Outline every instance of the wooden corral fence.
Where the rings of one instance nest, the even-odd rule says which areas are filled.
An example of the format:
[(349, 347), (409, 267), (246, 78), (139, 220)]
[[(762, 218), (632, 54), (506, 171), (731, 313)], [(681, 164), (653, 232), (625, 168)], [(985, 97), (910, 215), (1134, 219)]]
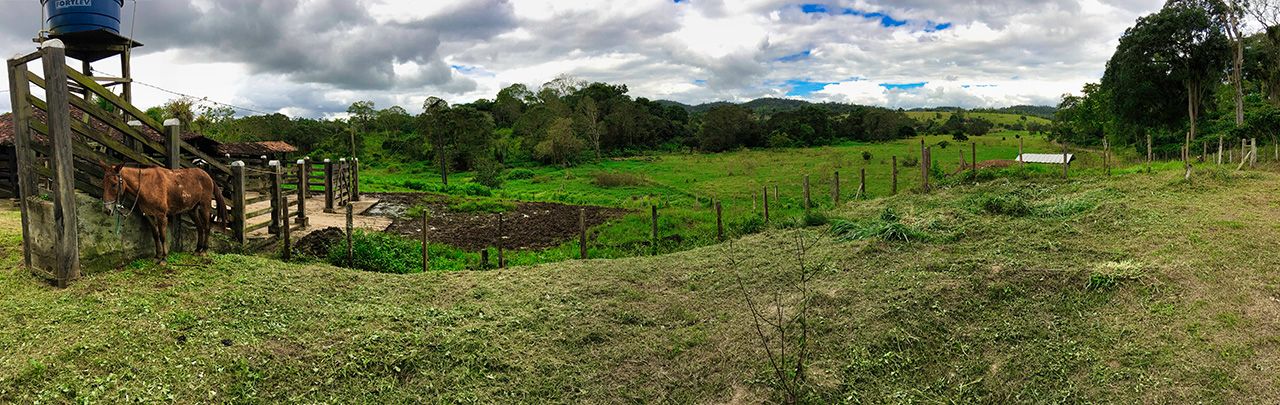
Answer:
[[(323, 165), (319, 184), (312, 164), (249, 166), (241, 161), (226, 163), (208, 155), (180, 138), (180, 122), (173, 120), (160, 123), (80, 71), (67, 66), (65, 49), (61, 41), (53, 40), (43, 43), (39, 51), (7, 60), (10, 97), (14, 113), (15, 156), (0, 158), (0, 175), (14, 178), (23, 215), (24, 265), (63, 286), (80, 276), (80, 242), (77, 232), (77, 193), (101, 199), (103, 171), (97, 163), (163, 166), (171, 169), (197, 167), (212, 175), (229, 207), (229, 233), (234, 242), (250, 245), (252, 232), (266, 227), (276, 236), (287, 221), (279, 213), (292, 212), (296, 227), (306, 226), (305, 193), (289, 192), (301, 188), (314, 192), (317, 184), (327, 197), (325, 206), (344, 206), (358, 191), (336, 191), (334, 184), (354, 188), (353, 179), (358, 179), (356, 164)], [(53, 224), (40, 224), (54, 228), (43, 234), (54, 235), (50, 256), (38, 266), (33, 261), (31, 243), (36, 224), (31, 224), (32, 204), (47, 204), (42, 200), (52, 200)], [(151, 132), (164, 135), (159, 143), (147, 135)], [(83, 119), (72, 119), (72, 110), (82, 112)], [(182, 225), (175, 224), (175, 241), (182, 231)], [(282, 204), (297, 205), (297, 209), (283, 210)], [(266, 238), (264, 245), (278, 238)]]

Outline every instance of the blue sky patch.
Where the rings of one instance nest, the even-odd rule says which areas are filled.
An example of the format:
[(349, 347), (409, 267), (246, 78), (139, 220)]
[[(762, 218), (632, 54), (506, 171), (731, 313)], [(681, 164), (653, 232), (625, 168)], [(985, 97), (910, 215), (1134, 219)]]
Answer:
[(916, 83), (884, 83), (878, 84), (888, 90), (907, 90), (923, 88), (928, 82), (918, 82)]
[[(804, 13), (809, 14), (847, 15), (856, 16), (879, 21), (880, 25), (887, 28), (899, 27), (907, 25), (911, 21), (895, 19), (888, 14), (881, 12), (871, 12), (850, 8), (845, 8), (834, 10), (824, 4), (810, 3), (799, 5), (800, 10)], [(928, 20), (925, 24), (925, 32), (931, 32), (940, 31), (948, 29), (952, 27), (952, 23), (935, 23)]]
[(802, 60), (807, 59), (811, 56), (812, 50), (806, 49), (804, 51), (789, 55), (784, 56), (775, 60), (781, 62), (794, 62)]
[(828, 10), (826, 6), (821, 4), (802, 4), (800, 7), (803, 13), (828, 13)]
[(695, 85), (702, 86), (707, 84), (707, 80), (703, 79), (697, 79), (692, 81), (692, 83)]
[(818, 82), (794, 79), (784, 82), (790, 89), (786, 94), (787, 96), (800, 97), (806, 96), (823, 89), (828, 85), (837, 84), (833, 82)]

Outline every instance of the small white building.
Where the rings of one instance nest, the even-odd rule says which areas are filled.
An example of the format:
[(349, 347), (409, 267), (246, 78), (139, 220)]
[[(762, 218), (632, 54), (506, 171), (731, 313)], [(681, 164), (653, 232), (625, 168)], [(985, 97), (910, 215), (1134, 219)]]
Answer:
[(1019, 162), (1045, 164), (1064, 164), (1064, 155), (1066, 158), (1066, 162), (1069, 163), (1074, 160), (1074, 154), (1041, 154), (1025, 153), (1016, 158)]

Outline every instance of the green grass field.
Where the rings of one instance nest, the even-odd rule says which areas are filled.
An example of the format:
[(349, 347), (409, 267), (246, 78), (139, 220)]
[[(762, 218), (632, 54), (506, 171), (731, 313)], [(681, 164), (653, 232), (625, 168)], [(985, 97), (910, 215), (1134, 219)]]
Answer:
[[(985, 119), (997, 125), (1004, 125), (1006, 126), (1021, 122), (1026, 123), (1036, 123), (1044, 125), (1049, 125), (1053, 121), (1036, 116), (1026, 115), (1026, 122), (1021, 119), (1022, 116), (1017, 114), (997, 113), (965, 112), (965, 116), (972, 118), (980, 118)], [(946, 121), (954, 113), (948, 112), (916, 111), (905, 112), (909, 118), (924, 122), (931, 121), (942, 123)]]
[[(593, 230), (600, 234), (589, 255), (595, 258), (614, 258), (650, 254), (652, 250), (644, 243), (650, 239), (649, 206), (659, 206), (660, 253), (680, 251), (717, 243), (713, 199), (721, 200), (728, 234), (744, 234), (763, 214), (763, 194), (766, 187), (771, 193), (776, 185), (780, 201), (771, 201), (771, 223), (796, 223), (803, 219), (803, 177), (810, 176), (810, 194), (814, 208), (827, 209), (833, 205), (832, 188), (836, 171), (840, 172), (842, 203), (857, 198), (861, 171), (866, 170), (866, 192), (861, 199), (889, 196), (892, 192), (892, 163), (895, 156), (899, 158), (899, 193), (909, 193), (920, 186), (920, 166), (901, 167), (908, 157), (918, 160), (921, 140), (931, 147), (938, 174), (933, 183), (955, 181), (946, 177), (958, 168), (962, 152), (968, 162), (975, 143), (979, 161), (1016, 158), (1020, 136), (1027, 152), (1060, 153), (1060, 149), (1039, 136), (1009, 131), (971, 138), (969, 143), (956, 142), (949, 136), (931, 136), (887, 143), (861, 144), (853, 143), (827, 147), (774, 150), (747, 150), (716, 154), (671, 154), (605, 161), (569, 168), (535, 167), (533, 178), (507, 181), (489, 197), (465, 197), (476, 200), (539, 201), (627, 208), (635, 213)], [(411, 193), (413, 184), (433, 190), (441, 186), (438, 173), (425, 164), (369, 167), (362, 172), (362, 192), (394, 191)], [(513, 264), (526, 265), (565, 260), (578, 256), (577, 241), (569, 241), (555, 249), (513, 252), (509, 259)], [(441, 269), (460, 269), (477, 266), (480, 254), (433, 245)], [(1095, 151), (1075, 150), (1081, 159), (1073, 175), (1096, 173), (1102, 165)], [(638, 180), (639, 185), (604, 187), (593, 184), (597, 173), (623, 174)], [(1051, 177), (1059, 174), (1056, 166), (1029, 167), (1019, 174), (1032, 177)], [(469, 183), (471, 173), (452, 174), (450, 185)], [(863, 159), (863, 151), (871, 154), (870, 160)]]
[[(745, 292), (762, 300), (784, 291), (774, 308), (795, 312), (793, 240), (804, 237), (816, 244), (807, 259), (817, 267), (810, 282), (810, 352), (802, 400), (808, 403), (1280, 403), (1280, 256), (1266, 253), (1280, 244), (1280, 176), (1271, 171), (1198, 170), (1194, 180), (1185, 182), (1175, 164), (1162, 164), (1153, 175), (1133, 167), (1109, 178), (1085, 172), (1069, 180), (1006, 173), (972, 184), (949, 184), (929, 194), (873, 192), (873, 198), (827, 210), (834, 221), (864, 230), (889, 222), (913, 238), (901, 243), (889, 233), (846, 233), (833, 226), (775, 227), (739, 239), (661, 256), (562, 262), (492, 271), (390, 275), (231, 254), (174, 258), (167, 269), (141, 263), (119, 270), (93, 272), (67, 289), (53, 289), (20, 268), (19, 217), (11, 207), (0, 213), (0, 317), (0, 402), (33, 403), (149, 402), (462, 403), (777, 402), (782, 398), (743, 297)], [(804, 151), (739, 153), (761, 161), (758, 167), (711, 169), (720, 155), (659, 158), (651, 162), (612, 162), (599, 167), (639, 171), (663, 182), (646, 190), (713, 190), (794, 177), (761, 167), (792, 161), (857, 166), (857, 160), (813, 159), (834, 151), (857, 151), (857, 145)], [(567, 192), (590, 193), (577, 174), (563, 183)], [(514, 183), (503, 193), (538, 192), (538, 187)], [(599, 202), (630, 197), (618, 189)], [(681, 183), (701, 170), (706, 181)], [(748, 196), (724, 193), (744, 206)]]

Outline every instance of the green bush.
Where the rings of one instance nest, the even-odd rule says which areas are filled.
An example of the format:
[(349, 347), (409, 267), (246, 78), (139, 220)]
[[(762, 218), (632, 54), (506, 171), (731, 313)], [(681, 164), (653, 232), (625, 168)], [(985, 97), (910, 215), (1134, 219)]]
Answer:
[(425, 182), (416, 180), (404, 180), (401, 185), (406, 188), (418, 191), (426, 191), (432, 188), (431, 185)]
[(759, 215), (751, 215), (746, 217), (733, 220), (729, 222), (729, 234), (738, 237), (758, 233), (764, 229), (765, 225), (763, 218)]
[(606, 188), (642, 186), (646, 184), (645, 178), (636, 175), (625, 173), (597, 172), (593, 174), (593, 184), (598, 187)]
[(500, 188), (503, 180), (503, 167), (501, 163), (491, 159), (486, 159), (477, 163), (475, 173), (471, 181), (490, 188)]
[(915, 167), (919, 165), (919, 158), (913, 155), (909, 155), (902, 158), (899, 164), (904, 167)]
[(802, 219), (803, 225), (807, 227), (821, 226), (829, 224), (829, 218), (825, 213), (814, 210), (811, 210), (804, 215)]
[(991, 214), (1013, 216), (1026, 216), (1032, 212), (1032, 207), (1022, 198), (1014, 194), (980, 194), (974, 198), (974, 204), (983, 211)]
[(334, 265), (374, 272), (404, 274), (421, 272), (422, 267), (421, 244), (411, 240), (395, 235), (381, 232), (369, 232), (361, 230), (357, 230), (352, 237), (354, 261), (348, 262), (346, 243), (336, 243), (329, 249), (328, 262)]
[(861, 155), (865, 162), (866, 161), (870, 161), (873, 157), (872, 153), (869, 151), (862, 151)]
[(520, 168), (518, 169), (512, 169), (507, 172), (506, 177), (509, 180), (521, 180), (530, 179), (534, 178), (535, 174), (532, 170)]
[(933, 239), (928, 233), (902, 223), (897, 213), (891, 208), (885, 208), (879, 218), (871, 220), (855, 221), (837, 220), (832, 223), (831, 232), (841, 240), (848, 240), (877, 239), (887, 242), (900, 242), (927, 241)]

